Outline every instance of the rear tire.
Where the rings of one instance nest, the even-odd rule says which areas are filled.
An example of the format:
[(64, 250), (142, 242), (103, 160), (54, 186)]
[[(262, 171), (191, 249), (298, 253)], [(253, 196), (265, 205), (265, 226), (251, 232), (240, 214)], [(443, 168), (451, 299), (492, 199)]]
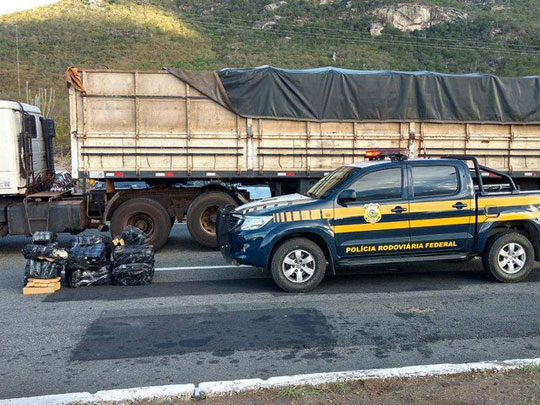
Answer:
[(227, 205), (238, 206), (237, 202), (228, 194), (218, 191), (212, 191), (203, 193), (194, 199), (190, 205), (187, 212), (187, 225), (190, 233), (194, 240), (203, 246), (210, 248), (217, 248), (218, 245), (216, 237), (215, 224), (218, 209)]
[(125, 202), (118, 207), (114, 212), (111, 219), (111, 233), (113, 237), (118, 236), (126, 226), (131, 225), (139, 228), (146, 234), (146, 243), (153, 246), (156, 251), (165, 245), (169, 236), (172, 224), (170, 216), (162, 205), (154, 200), (146, 198), (136, 198)]
[(507, 231), (493, 237), (488, 243), (483, 254), (482, 259), (484, 269), (493, 280), (509, 283), (522, 281), (532, 272), (534, 259), (534, 250), (532, 244), (524, 235), (514, 231)]
[(309, 292), (318, 286), (323, 279), (326, 271), (326, 259), (324, 253), (318, 245), (309, 239), (303, 238), (295, 238), (286, 241), (279, 246), (273, 255), (271, 261), (271, 271), (274, 280), (279, 287), (288, 292), (297, 293)]

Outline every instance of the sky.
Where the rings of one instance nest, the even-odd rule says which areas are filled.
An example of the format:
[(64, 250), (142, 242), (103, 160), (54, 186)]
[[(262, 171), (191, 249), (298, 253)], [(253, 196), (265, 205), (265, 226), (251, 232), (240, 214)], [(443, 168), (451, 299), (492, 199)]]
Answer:
[(54, 4), (60, 0), (0, 0), (0, 14), (7, 14), (36, 7), (44, 5)]

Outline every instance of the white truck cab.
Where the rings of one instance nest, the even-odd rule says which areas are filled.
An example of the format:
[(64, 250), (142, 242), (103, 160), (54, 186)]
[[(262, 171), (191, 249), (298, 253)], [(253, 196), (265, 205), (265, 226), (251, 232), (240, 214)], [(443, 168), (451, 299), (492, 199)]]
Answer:
[(43, 117), (38, 107), (18, 102), (0, 100), (0, 195), (24, 195), (28, 185), (38, 174), (48, 170), (48, 158), (52, 163), (52, 156), (48, 157), (49, 151), (43, 132)]

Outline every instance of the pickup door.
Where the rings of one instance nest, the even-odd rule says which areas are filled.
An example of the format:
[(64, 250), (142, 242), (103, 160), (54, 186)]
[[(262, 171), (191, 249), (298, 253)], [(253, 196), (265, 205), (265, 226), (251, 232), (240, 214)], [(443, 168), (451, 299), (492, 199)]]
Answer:
[(343, 206), (336, 202), (334, 213), (333, 227), (335, 234), (336, 249), (340, 258), (353, 261), (376, 256), (386, 256), (400, 254), (400, 248), (394, 248), (394, 245), (403, 247), (410, 243), (407, 190), (407, 174), (405, 165), (397, 163), (389, 167), (367, 171), (346, 187), (355, 191), (357, 200)]
[(409, 210), (411, 244), (420, 244), (419, 249), (414, 249), (410, 252), (437, 253), (437, 254), (463, 252), (471, 249), (475, 231), (476, 215), (474, 193), (470, 175), (466, 166), (460, 162), (453, 163), (449, 162), (436, 163), (432, 161), (407, 162), (409, 181)]

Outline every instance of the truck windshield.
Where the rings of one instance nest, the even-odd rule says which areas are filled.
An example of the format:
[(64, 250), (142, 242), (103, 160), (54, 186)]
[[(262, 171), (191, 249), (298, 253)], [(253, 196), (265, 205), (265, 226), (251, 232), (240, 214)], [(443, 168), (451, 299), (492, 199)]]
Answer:
[(334, 188), (342, 184), (357, 173), (358, 169), (350, 166), (343, 166), (323, 178), (316, 183), (306, 194), (311, 197), (318, 198), (316, 199), (326, 198), (331, 192)]

